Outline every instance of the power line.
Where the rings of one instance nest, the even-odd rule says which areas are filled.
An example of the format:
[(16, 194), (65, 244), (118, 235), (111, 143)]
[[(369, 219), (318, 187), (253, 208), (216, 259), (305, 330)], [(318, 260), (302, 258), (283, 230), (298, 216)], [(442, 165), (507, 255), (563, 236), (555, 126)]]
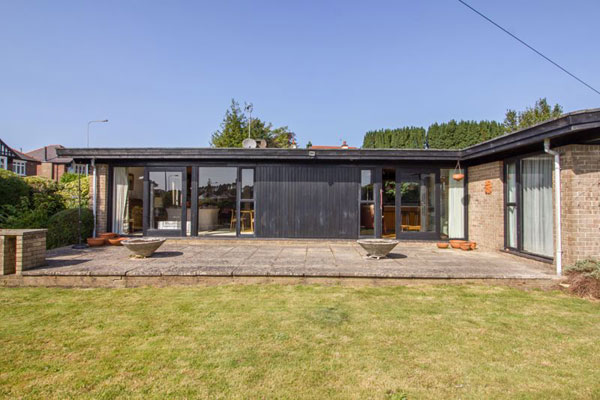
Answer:
[(462, 0), (458, 0), (458, 1), (489, 22), (528, 48), (536, 53), (543, 58), (587, 87), (593, 91), (600, 95), (600, 91), (599, 91), (563, 67), (530, 45), (525, 42), (515, 35), (495, 22), (491, 19), (468, 4)]

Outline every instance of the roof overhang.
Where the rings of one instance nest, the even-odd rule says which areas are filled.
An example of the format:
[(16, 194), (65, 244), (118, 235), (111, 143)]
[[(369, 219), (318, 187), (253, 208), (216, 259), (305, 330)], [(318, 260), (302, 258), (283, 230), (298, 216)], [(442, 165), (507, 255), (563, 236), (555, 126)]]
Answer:
[(260, 148), (254, 149), (232, 148), (61, 148), (56, 150), (59, 156), (72, 158), (79, 162), (93, 160), (153, 160), (192, 161), (196, 160), (229, 161), (305, 161), (316, 160), (345, 162), (374, 161), (453, 161), (460, 160), (471, 162), (504, 157), (535, 150), (542, 150), (544, 139), (550, 139), (553, 147), (574, 143), (591, 143), (600, 144), (600, 108), (573, 112), (554, 119), (459, 150), (417, 149), (296, 149)]

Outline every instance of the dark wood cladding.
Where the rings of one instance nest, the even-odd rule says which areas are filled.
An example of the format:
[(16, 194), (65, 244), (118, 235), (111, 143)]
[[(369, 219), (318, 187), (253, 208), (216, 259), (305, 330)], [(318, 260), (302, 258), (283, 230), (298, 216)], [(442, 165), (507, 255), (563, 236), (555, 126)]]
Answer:
[(295, 165), (266, 165), (256, 167), (256, 234), (260, 237), (283, 238), (356, 238), (358, 234), (358, 187), (359, 169), (351, 166)]

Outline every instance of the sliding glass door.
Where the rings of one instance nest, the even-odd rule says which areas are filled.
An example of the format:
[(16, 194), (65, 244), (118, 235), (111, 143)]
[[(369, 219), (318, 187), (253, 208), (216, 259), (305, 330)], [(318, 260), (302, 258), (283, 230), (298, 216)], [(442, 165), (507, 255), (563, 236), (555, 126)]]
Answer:
[(423, 170), (415, 171), (399, 169), (396, 174), (397, 178), (396, 187), (396, 206), (399, 210), (398, 221), (396, 225), (396, 229), (398, 233), (397, 238), (416, 239), (435, 239), (439, 238), (440, 228), (437, 209), (439, 209), (439, 197), (437, 188), (439, 180), (439, 172), (435, 170)]
[(520, 159), (510, 160), (505, 163), (505, 180), (506, 184), (505, 195), (505, 242), (507, 248), (549, 258), (553, 257), (554, 248), (553, 227), (554, 222), (553, 213), (552, 181), (553, 161), (552, 157), (545, 155), (538, 155)]
[(174, 167), (168, 167), (162, 168), (152, 167), (145, 170), (144, 190), (144, 211), (145, 215), (144, 222), (144, 231), (146, 235), (175, 236), (185, 236), (190, 229), (186, 214), (187, 190), (185, 190), (187, 182), (187, 173), (186, 168)]

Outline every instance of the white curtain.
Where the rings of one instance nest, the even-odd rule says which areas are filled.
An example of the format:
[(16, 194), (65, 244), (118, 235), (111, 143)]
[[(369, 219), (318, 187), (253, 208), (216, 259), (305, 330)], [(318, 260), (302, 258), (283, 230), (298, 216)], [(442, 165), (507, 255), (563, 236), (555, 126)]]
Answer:
[(125, 234), (127, 229), (128, 221), (127, 214), (128, 216), (128, 179), (127, 168), (123, 167), (114, 167), (114, 188), (113, 197), (114, 201), (113, 208), (113, 232), (120, 234)]
[(523, 200), (522, 198), (523, 216), (523, 225), (522, 229), (523, 235), (523, 250), (540, 255), (553, 257), (553, 212), (552, 189), (552, 176), (553, 158), (546, 156), (538, 156), (523, 159), (521, 164), (522, 186)]
[(450, 170), (448, 178), (449, 182), (449, 196), (448, 219), (449, 231), (448, 233), (450, 238), (464, 238), (464, 207), (463, 203), (464, 199), (464, 180), (458, 181), (452, 178), (453, 171)]

